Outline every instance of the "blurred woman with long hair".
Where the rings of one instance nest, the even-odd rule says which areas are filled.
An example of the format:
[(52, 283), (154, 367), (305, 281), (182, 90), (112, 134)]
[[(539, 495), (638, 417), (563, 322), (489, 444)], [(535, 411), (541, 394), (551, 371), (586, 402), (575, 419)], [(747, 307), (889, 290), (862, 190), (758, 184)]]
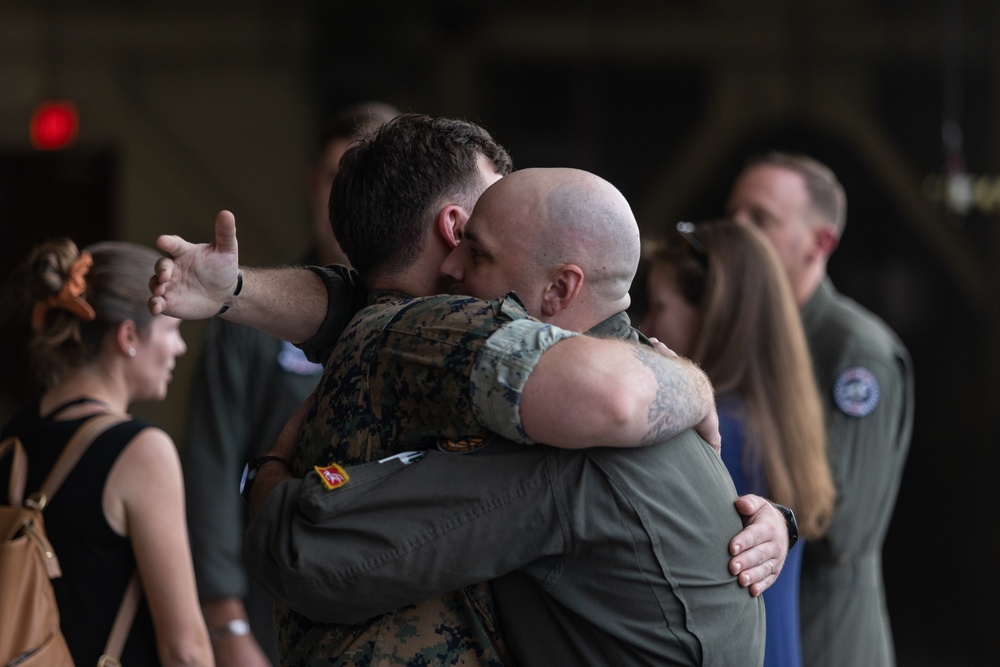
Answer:
[[(699, 363), (713, 382), (717, 395), (723, 458), (740, 494), (755, 493), (794, 509), (802, 538), (820, 538), (829, 523), (836, 494), (826, 456), (824, 417), (799, 314), (784, 273), (771, 247), (757, 230), (722, 220), (699, 224), (680, 223), (668, 243), (653, 255), (648, 278), (649, 308), (640, 328), (646, 335), (657, 338), (679, 354)], [(764, 593), (767, 622), (765, 666), (801, 666), (798, 614), (798, 591), (803, 545), (797, 544), (790, 552), (778, 580)]]

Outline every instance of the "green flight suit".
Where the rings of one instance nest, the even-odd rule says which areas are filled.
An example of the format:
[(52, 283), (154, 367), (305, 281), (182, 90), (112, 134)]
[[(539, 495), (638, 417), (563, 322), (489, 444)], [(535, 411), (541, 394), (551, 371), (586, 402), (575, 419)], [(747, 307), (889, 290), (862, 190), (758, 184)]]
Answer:
[[(291, 615), (296, 632), (311, 618), (348, 625), (374, 616), (384, 627), (372, 641), (377, 649), (391, 643), (385, 635), (400, 629), (377, 615), (418, 599), (522, 569), (494, 582), (508, 635), (520, 664), (666, 665), (760, 665), (763, 653), (763, 604), (740, 588), (728, 571), (727, 543), (742, 527), (732, 504), (737, 494), (719, 458), (690, 431), (668, 442), (640, 450), (596, 449), (578, 452), (494, 442), (469, 455), (429, 451), (427, 459), (403, 469), (399, 462), (369, 463), (351, 471), (348, 485), (327, 492), (316, 474), (277, 486), (248, 528), (246, 556), (249, 572), (277, 597), (305, 614)], [(447, 302), (431, 298), (374, 318), (378, 339), (365, 339), (365, 348), (382, 350), (383, 358), (366, 360), (378, 373), (360, 372), (344, 361), (332, 362), (324, 386), (343, 389), (357, 404), (359, 393), (383, 412), (378, 424), (366, 423), (360, 414), (321, 404), (308, 441), (321, 444), (346, 423), (360, 424), (367, 434), (324, 452), (319, 459), (357, 463), (407, 449), (427, 449), (445, 427), (446, 439), (489, 436), (474, 415), (517, 440), (526, 441), (517, 419), (516, 390), (548, 343), (523, 333), (504, 337), (518, 322), (495, 329), (488, 310), (420, 313), (419, 306)], [(328, 626), (305, 643), (323, 645), (314, 658), (344, 639), (344, 629)], [(610, 336), (635, 337), (622, 313), (592, 333)], [(491, 392), (487, 369), (508, 379), (504, 391)], [(359, 340), (352, 323), (344, 340)], [(371, 620), (357, 635), (364, 642)], [(407, 621), (422, 620), (410, 608)], [(493, 315), (514, 311), (503, 304)], [(382, 484), (399, 473), (399, 484)]]
[(881, 552), (895, 503), (911, 438), (913, 415), (913, 382), (910, 358), (903, 344), (882, 321), (850, 299), (839, 294), (828, 279), (821, 284), (801, 312), (827, 420), (828, 454), (838, 495), (833, 520), (824, 538), (806, 544), (801, 579), (800, 609), (804, 665), (812, 667), (886, 667), (896, 663), (883, 586)]

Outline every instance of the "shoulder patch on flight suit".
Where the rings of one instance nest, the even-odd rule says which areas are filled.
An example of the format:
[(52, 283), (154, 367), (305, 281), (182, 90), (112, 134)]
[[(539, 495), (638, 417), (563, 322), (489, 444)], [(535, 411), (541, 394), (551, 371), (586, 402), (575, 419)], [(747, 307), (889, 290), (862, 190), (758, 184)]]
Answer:
[(842, 372), (835, 381), (833, 391), (834, 402), (845, 415), (856, 417), (864, 417), (872, 413), (880, 399), (880, 386), (877, 378), (869, 369), (862, 367), (852, 367)]
[(280, 367), (287, 372), (299, 375), (312, 375), (317, 374), (323, 371), (323, 365), (309, 361), (305, 354), (301, 349), (286, 341), (281, 341), (281, 348), (278, 354), (277, 360)]
[(328, 490), (332, 490), (347, 484), (350, 479), (345, 469), (335, 463), (325, 467), (315, 466), (315, 470), (318, 474), (323, 484)]

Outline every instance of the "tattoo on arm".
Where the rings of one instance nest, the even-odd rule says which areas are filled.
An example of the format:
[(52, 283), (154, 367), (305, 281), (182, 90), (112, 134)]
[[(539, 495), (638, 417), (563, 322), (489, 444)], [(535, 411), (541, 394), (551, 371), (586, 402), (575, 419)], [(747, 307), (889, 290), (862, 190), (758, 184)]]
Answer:
[(691, 380), (689, 362), (682, 360), (668, 358), (645, 347), (635, 347), (635, 357), (652, 372), (657, 385), (657, 391), (648, 411), (648, 429), (643, 439), (643, 445), (653, 444), (673, 437), (697, 424), (701, 417), (700, 403), (697, 388)]

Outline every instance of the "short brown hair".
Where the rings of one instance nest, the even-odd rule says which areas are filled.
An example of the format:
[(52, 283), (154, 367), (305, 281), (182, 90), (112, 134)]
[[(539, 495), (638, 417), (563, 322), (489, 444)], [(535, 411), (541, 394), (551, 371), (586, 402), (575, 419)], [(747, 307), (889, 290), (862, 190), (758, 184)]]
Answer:
[(336, 238), (353, 265), (369, 283), (377, 277), (403, 270), (416, 259), (436, 208), (448, 199), (471, 209), (483, 188), (477, 160), (484, 155), (502, 176), (513, 168), (509, 155), (482, 127), (463, 120), (435, 118), (419, 114), (404, 114), (383, 125), (358, 141), (342, 158), (340, 170), (334, 180), (330, 203), (330, 217)]
[(846, 195), (843, 187), (832, 170), (814, 158), (801, 154), (775, 151), (750, 158), (745, 168), (763, 165), (778, 166), (800, 174), (804, 179), (812, 210), (829, 223), (833, 224), (838, 235), (843, 234), (846, 222)]

